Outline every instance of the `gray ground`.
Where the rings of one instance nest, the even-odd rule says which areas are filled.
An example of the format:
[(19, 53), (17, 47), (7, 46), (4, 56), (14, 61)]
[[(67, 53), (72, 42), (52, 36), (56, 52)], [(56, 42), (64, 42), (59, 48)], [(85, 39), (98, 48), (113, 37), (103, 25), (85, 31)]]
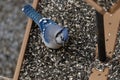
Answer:
[(25, 27), (27, 20), (27, 19), (23, 14), (21, 10), (21, 9), (26, 3), (30, 3), (33, 1), (31, 0), (0, 0), (0, 76), (12, 77), (13, 75), (16, 64), (17, 58), (19, 54), (21, 43), (23, 39), (23, 36), (25, 31)]

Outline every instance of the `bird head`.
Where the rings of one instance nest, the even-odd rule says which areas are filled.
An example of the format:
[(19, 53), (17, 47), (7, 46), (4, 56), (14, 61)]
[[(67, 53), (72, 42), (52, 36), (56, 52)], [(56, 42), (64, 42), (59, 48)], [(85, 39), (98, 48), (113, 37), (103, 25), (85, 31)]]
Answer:
[(64, 27), (64, 28), (61, 29), (56, 35), (56, 42), (59, 44), (64, 46), (64, 43), (68, 41), (68, 29)]

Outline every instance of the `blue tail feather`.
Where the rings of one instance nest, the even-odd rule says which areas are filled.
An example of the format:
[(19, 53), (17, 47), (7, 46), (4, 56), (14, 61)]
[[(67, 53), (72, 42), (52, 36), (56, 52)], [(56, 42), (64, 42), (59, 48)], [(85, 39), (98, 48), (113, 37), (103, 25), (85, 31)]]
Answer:
[(35, 10), (32, 6), (28, 5), (25, 5), (23, 9), (21, 10), (29, 17), (40, 27), (39, 22), (39, 20), (43, 18), (40, 14), (36, 11)]

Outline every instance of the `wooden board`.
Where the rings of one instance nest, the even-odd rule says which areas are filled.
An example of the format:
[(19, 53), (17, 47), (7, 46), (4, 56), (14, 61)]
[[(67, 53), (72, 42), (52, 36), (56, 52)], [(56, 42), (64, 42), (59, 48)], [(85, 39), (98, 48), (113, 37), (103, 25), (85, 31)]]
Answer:
[[(120, 18), (120, 0), (114, 5), (111, 7), (109, 12), (105, 12), (102, 8), (102, 7), (97, 4), (97, 3), (92, 0), (84, 0), (93, 7), (100, 13), (104, 16), (104, 28), (105, 42), (106, 53), (107, 57), (111, 58), (112, 60), (112, 56), (115, 49), (116, 40), (117, 36), (118, 28), (119, 30)], [(99, 71), (94, 68), (93, 67), (92, 72), (89, 78), (89, 80), (108, 80), (107, 74), (108, 76), (109, 72), (109, 68), (107, 67), (103, 70), (105, 71)], [(98, 55), (98, 46), (96, 46), (96, 59)]]
[(92, 70), (92, 74), (90, 75), (89, 80), (107, 80), (107, 77), (109, 72), (109, 68), (105, 68), (104, 71), (99, 71), (94, 68)]
[(113, 58), (112, 57), (114, 50), (116, 42), (117, 34), (119, 28), (120, 16), (120, 8), (119, 10), (112, 14), (107, 12), (108, 13), (104, 14), (104, 24), (105, 36), (106, 50), (107, 55), (109, 58)]
[[(32, 22), (32, 21), (29, 17), (28, 22), (26, 28), (26, 30), (23, 41), (19, 55), (16, 67), (14, 75), (13, 80), (18, 80), (19, 75), (22, 64), (25, 52), (28, 40), (30, 31), (31, 30)], [(36, 10), (37, 4), (39, 0), (34, 0), (32, 5)]]

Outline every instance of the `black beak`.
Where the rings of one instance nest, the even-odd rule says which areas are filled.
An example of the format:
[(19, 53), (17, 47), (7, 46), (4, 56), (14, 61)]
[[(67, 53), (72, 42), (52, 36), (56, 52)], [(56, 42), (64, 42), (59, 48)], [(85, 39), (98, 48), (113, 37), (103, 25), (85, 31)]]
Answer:
[(65, 42), (63, 42), (63, 48), (65, 46)]

